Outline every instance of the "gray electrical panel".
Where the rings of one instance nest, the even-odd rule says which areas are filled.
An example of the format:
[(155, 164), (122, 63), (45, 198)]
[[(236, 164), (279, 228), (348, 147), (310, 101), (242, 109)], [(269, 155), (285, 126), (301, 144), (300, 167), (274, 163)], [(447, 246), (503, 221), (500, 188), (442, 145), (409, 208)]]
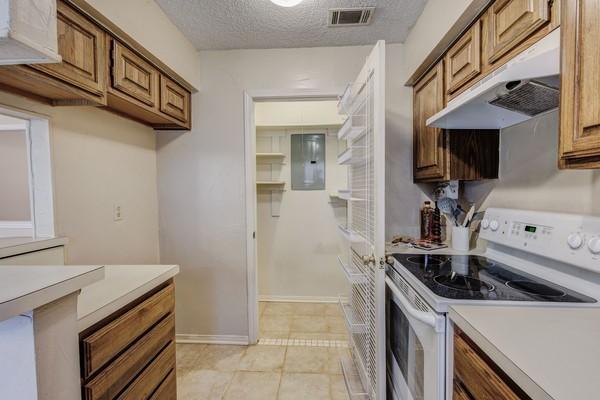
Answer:
[(291, 182), (292, 190), (325, 190), (325, 134), (291, 134)]

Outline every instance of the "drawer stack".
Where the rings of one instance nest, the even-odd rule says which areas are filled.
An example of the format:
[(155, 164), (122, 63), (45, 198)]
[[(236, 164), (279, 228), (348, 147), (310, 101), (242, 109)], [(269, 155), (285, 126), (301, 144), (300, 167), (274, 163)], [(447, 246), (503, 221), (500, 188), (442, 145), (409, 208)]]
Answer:
[(82, 399), (87, 400), (131, 399), (140, 400), (144, 399), (163, 400), (176, 399), (174, 289), (174, 283), (171, 282), (148, 295), (136, 301), (80, 334), (81, 375), (82, 381)]

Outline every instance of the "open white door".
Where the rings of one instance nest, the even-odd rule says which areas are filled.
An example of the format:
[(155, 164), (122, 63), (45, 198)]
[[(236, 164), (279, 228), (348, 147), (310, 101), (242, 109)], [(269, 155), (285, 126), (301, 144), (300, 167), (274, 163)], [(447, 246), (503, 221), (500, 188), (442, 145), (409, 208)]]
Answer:
[(378, 41), (354, 83), (348, 89), (340, 101), (340, 106), (351, 119), (352, 128), (348, 137), (348, 149), (340, 158), (340, 162), (348, 165), (348, 188), (351, 192), (348, 208), (349, 251), (347, 268), (352, 276), (361, 276), (351, 281), (350, 303), (342, 305), (348, 324), (354, 369), (363, 385), (358, 392), (350, 386), (351, 377), (346, 379), (351, 398), (369, 398), (373, 400), (384, 400), (386, 391), (385, 363), (385, 196), (385, 41)]

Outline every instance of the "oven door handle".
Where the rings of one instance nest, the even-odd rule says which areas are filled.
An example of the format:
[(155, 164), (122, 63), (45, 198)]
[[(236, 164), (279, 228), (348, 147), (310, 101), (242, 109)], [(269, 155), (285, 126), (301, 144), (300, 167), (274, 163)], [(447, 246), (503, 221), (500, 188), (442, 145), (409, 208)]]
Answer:
[(427, 325), (435, 329), (436, 332), (439, 332), (441, 327), (439, 326), (438, 321), (435, 315), (431, 313), (422, 311), (415, 309), (413, 305), (409, 302), (405, 296), (396, 286), (392, 279), (388, 277), (385, 278), (387, 285), (394, 295), (399, 301), (410, 316)]

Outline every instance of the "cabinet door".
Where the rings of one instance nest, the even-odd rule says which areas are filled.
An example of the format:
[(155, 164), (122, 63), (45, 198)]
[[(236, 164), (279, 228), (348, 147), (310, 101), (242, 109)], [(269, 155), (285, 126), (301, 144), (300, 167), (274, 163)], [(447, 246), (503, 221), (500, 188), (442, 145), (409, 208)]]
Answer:
[(112, 40), (112, 87), (122, 93), (152, 108), (158, 107), (158, 99), (159, 71), (131, 50), (115, 40)]
[(461, 383), (457, 380), (455, 378), (453, 386), (453, 395), (452, 400), (473, 400), (463, 387)]
[(464, 334), (455, 332), (454, 339), (454, 391), (460, 393), (458, 399), (471, 398), (475, 400), (484, 400), (488, 399), (501, 400), (530, 400), (530, 398), (501, 372), (496, 365), (491, 363), (486, 357), (482, 355), (481, 350), (474, 345), (472, 345), (470, 340), (463, 337)]
[(161, 92), (160, 90), (160, 111), (184, 123), (188, 123), (190, 118), (190, 98), (191, 94), (181, 86), (165, 76), (161, 74), (160, 79)]
[(488, 39), (489, 40), (488, 55), (488, 61), (492, 63), (505, 54), (517, 46), (524, 40), (543, 26), (550, 21), (550, 17), (548, 0), (497, 0), (489, 9)]
[(99, 96), (105, 95), (106, 83), (104, 65), (105, 46), (104, 33), (101, 29), (62, 1), (58, 1), (57, 8), (58, 50), (62, 58), (62, 63), (52, 64), (40, 64), (32, 65), (33, 68), (44, 72), (61, 80)]
[(442, 61), (419, 81), (414, 88), (413, 110), (414, 176), (415, 181), (442, 178), (446, 175), (445, 135), (443, 130), (426, 126), (426, 120), (444, 107), (444, 67)]
[(600, 0), (570, 0), (562, 2), (562, 21), (561, 25), (562, 35), (562, 58), (560, 122), (560, 156), (564, 166), (572, 168), (600, 168), (600, 95), (598, 91), (600, 79), (600, 20)]
[(478, 20), (450, 49), (445, 57), (446, 83), (447, 93), (452, 94), (462, 87), (468, 82), (480, 74), (481, 70), (481, 22)]

